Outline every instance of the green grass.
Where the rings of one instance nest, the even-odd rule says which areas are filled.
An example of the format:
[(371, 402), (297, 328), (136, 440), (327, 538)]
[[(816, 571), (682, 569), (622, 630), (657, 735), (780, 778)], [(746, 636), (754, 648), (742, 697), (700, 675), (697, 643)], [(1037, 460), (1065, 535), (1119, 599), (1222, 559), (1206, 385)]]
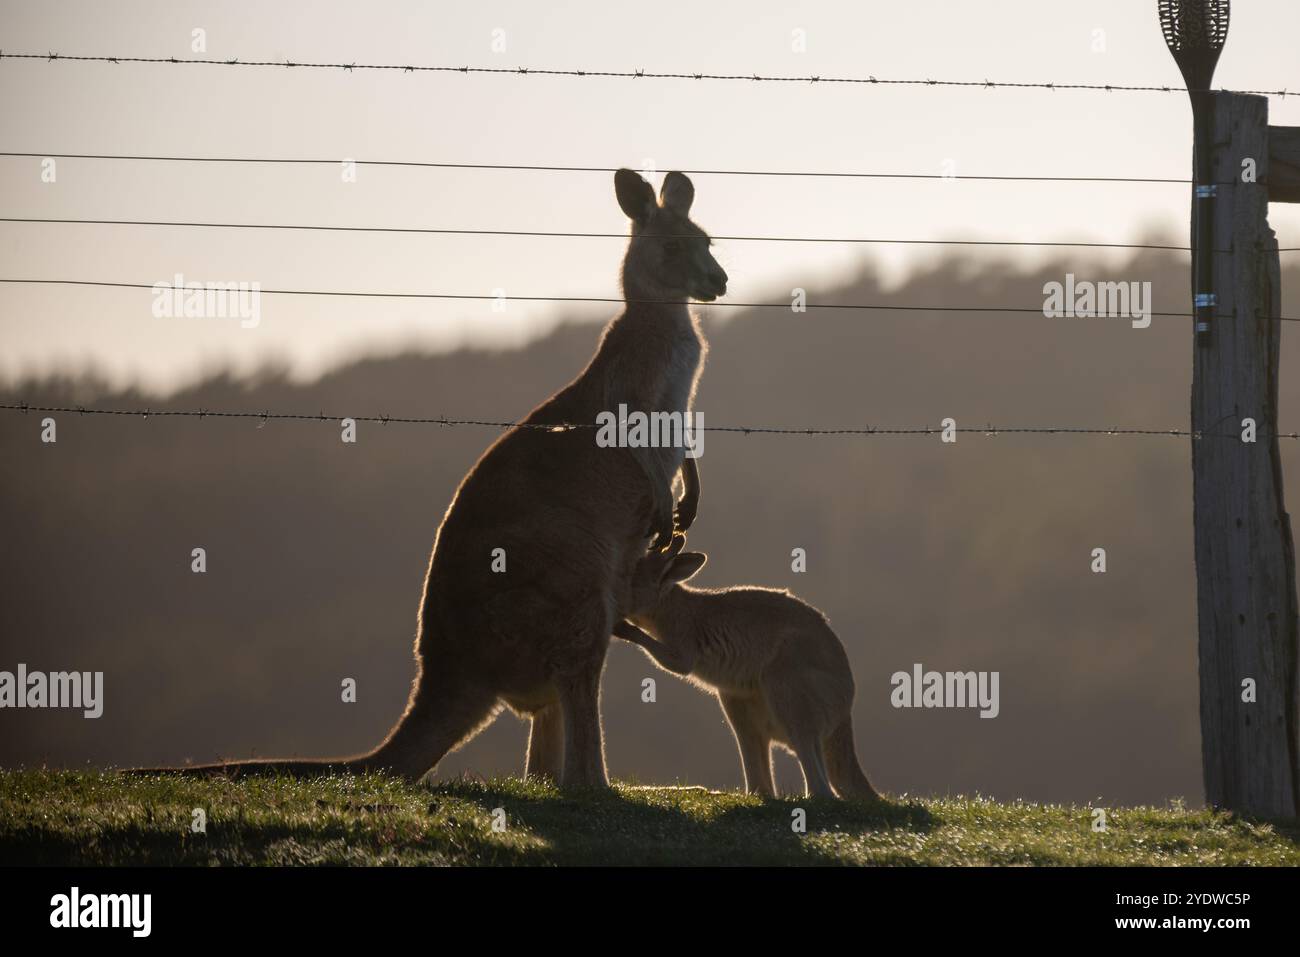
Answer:
[[(1300, 865), (1300, 827), (1244, 821), (1227, 814), (1171, 808), (1109, 808), (1107, 832), (1093, 832), (1091, 808), (958, 798), (869, 804), (792, 798), (773, 801), (699, 788), (617, 786), (609, 792), (567, 796), (550, 786), (513, 779), (415, 786), (376, 776), (314, 780), (129, 777), (112, 772), (0, 771), (0, 864), (125, 864), (252, 865), (333, 864), (530, 865), (603, 864), (656, 865), (752, 864), (795, 865)], [(193, 808), (207, 812), (206, 835), (190, 832)], [(807, 811), (806, 834), (795, 833), (791, 825), (795, 808)], [(505, 810), (505, 830), (492, 829), (495, 808)]]

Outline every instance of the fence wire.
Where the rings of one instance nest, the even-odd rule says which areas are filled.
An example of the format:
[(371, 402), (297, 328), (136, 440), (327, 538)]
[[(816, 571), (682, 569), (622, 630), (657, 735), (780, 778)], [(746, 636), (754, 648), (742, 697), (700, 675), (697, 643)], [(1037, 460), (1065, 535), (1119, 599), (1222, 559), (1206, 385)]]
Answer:
[[(285, 413), (262, 410), (181, 409), (144, 407), (131, 409), (94, 407), (82, 405), (42, 405), (23, 402), (0, 404), (0, 411), (141, 418), (226, 419), (250, 419), (265, 423), (270, 421), (317, 422), (341, 422), (346, 418), (358, 423), (401, 424), (446, 427), (485, 427), (505, 430), (518, 428), (554, 432), (602, 428), (597, 423), (512, 421), (451, 418), (445, 416), (335, 415), (321, 411), (317, 413)], [(1000, 426), (989, 424), (975, 427), (917, 427), (871, 426), (851, 428), (759, 426), (700, 426), (704, 432), (750, 435), (817, 436), (930, 436), (948, 434), (963, 434), (990, 437), (1019, 434), (1132, 436), (1188, 438), (1195, 440), (1214, 438), (1240, 439), (1240, 433), (1191, 430), (1178, 428), (1162, 429), (1115, 427), (1034, 426)], [(1300, 432), (1273, 435), (1278, 439), (1300, 439)], [(1256, 437), (1266, 439), (1271, 435), (1257, 430)]]
[[(240, 68), (278, 68), (312, 70), (363, 71), (476, 75), (511, 75), (521, 77), (551, 77), (748, 82), (798, 85), (809, 84), (945, 88), (975, 88), (986, 90), (1034, 89), (1052, 91), (1187, 93), (1183, 86), (1006, 81), (984, 79), (950, 80), (931, 78), (894, 78), (873, 76), (781, 75), (757, 73), (663, 72), (635, 68), (627, 70), (605, 70), (457, 65), (380, 64), (374, 63), (302, 61), (288, 59), (264, 60), (234, 58), (156, 57), (90, 55), (66, 55), (50, 51), (44, 54), (0, 52), (0, 59), (111, 64), (138, 64)], [(1220, 88), (1216, 90), (1195, 90), (1191, 92), (1229, 92), (1285, 97), (1294, 93), (1285, 88), (1276, 90), (1236, 90)]]

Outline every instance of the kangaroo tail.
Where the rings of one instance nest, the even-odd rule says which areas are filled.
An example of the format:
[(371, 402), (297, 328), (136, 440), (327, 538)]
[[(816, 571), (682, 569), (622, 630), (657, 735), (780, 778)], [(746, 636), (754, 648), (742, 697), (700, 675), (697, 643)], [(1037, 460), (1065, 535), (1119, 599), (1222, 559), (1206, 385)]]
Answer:
[(826, 737), (823, 749), (828, 775), (832, 785), (841, 798), (850, 797), (873, 800), (878, 800), (879, 796), (862, 770), (856, 755), (851, 718), (847, 717)]
[(195, 776), (281, 775), (305, 778), (372, 772), (389, 773), (415, 782), (434, 768), (446, 754), (470, 738), (496, 715), (497, 696), (493, 693), (426, 672), (417, 676), (406, 711), (383, 741), (372, 751), (354, 757), (310, 760), (259, 759), (190, 766), (128, 769), (125, 773)]

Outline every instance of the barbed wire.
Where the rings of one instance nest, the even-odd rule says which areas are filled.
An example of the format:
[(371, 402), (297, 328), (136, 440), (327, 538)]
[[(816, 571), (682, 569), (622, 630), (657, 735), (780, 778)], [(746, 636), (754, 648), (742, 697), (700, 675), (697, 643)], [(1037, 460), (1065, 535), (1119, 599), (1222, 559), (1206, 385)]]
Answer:
[[(547, 296), (435, 293), (373, 292), (365, 291), (269, 289), (258, 288), (259, 294), (276, 295), (364, 298), (512, 302), (673, 305), (687, 304), (685, 300), (608, 297)], [(1043, 314), (1043, 307), (920, 305), (873, 303), (822, 303), (807, 301), (800, 306), (807, 309), (922, 312)], [(142, 289), (151, 290), (208, 291), (174, 286), (164, 283), (140, 283), (88, 280), (9, 278), (0, 278), (0, 283)], [(729, 301), (689, 302), (693, 308), (776, 308), (789, 310), (795, 307), (791, 301), (775, 302)], [(1141, 315), (1165, 318), (1193, 318), (1192, 312), (1152, 311)], [(1211, 315), (1212, 320), (1232, 319), (1233, 314)], [(1277, 321), (1300, 321), (1300, 317), (1272, 317)]]
[[(626, 240), (630, 237), (626, 232), (519, 230), (473, 228), (345, 226), (337, 225), (202, 222), (58, 218), (0, 217), (0, 223), (234, 229), (437, 235), (463, 235), (550, 238), (604, 238)], [(721, 241), (918, 245), (1094, 248), (1130, 249), (1190, 252), (1189, 246), (1148, 243), (1113, 243), (1078, 241), (1025, 241), (1003, 240), (777, 236), (710, 234), (710, 238)], [(658, 235), (662, 239), (697, 239), (697, 235)], [(1300, 247), (1279, 248), (1279, 252), (1300, 251)], [(1228, 255), (1231, 250), (1215, 250)]]
[[(678, 169), (688, 175), (713, 175), (767, 177), (808, 177), (812, 178), (1020, 182), (1069, 182), (1092, 183), (1170, 184), (1190, 185), (1194, 180), (1182, 178), (1043, 175), (914, 173), (838, 171), (713, 169)], [(0, 157), (77, 159), (182, 163), (221, 163), (287, 165), (338, 165), (345, 160), (337, 158), (216, 157), (122, 154), (0, 151)], [(347, 162), (360, 166), (423, 168), (461, 170), (591, 173), (611, 174), (619, 171), (617, 167), (526, 164), (500, 164), (389, 160), (365, 160), (348, 158)], [(1213, 185), (1236, 186), (1235, 181), (1224, 181)], [(1258, 184), (1267, 185), (1262, 179)]]
[[(203, 419), (208, 418), (255, 419), (264, 423), (272, 420), (338, 422), (348, 419), (356, 423), (434, 425), (442, 427), (485, 427), (503, 429), (531, 429), (552, 432), (563, 432), (603, 427), (596, 423), (510, 421), (448, 418), (444, 416), (332, 415), (325, 413), (279, 413), (268, 410), (238, 411), (201, 408), (197, 409), (141, 408), (130, 409), (89, 407), (84, 405), (39, 405), (23, 402), (0, 404), (0, 410), (22, 413), (43, 413), (133, 417), (142, 419), (166, 417)], [(972, 427), (957, 427), (921, 427), (797, 428), (762, 426), (700, 426), (703, 431), (747, 435), (757, 434), (821, 436), (929, 436), (945, 434), (967, 434), (991, 437), (1008, 434), (1087, 435), (1205, 438), (1239, 438), (1237, 432), (1223, 433), (1184, 429), (1104, 428), (1058, 426), (1048, 427), (1012, 427), (989, 425)], [(1274, 434), (1276, 438), (1300, 439), (1300, 432)], [(1257, 437), (1269, 438), (1268, 434), (1257, 432)]]
[[(0, 59), (39, 60), (50, 62), (88, 62), (110, 64), (137, 64), (306, 69), (310, 70), (381, 71), (408, 73), (457, 73), (465, 75), (501, 75), (591, 78), (656, 79), (762, 82), (778, 84), (811, 84), (928, 87), (932, 88), (1027, 89), (1064, 91), (1184, 93), (1188, 91), (1180, 85), (1140, 85), (976, 80), (943, 80), (932, 78), (882, 78), (874, 76), (779, 75), (752, 73), (661, 72), (641, 69), (623, 70), (598, 70), (516, 67), (490, 67), (463, 65), (433, 65), (318, 62), (314, 61), (272, 60), (84, 55), (67, 55), (56, 53), (14, 53), (0, 51)], [(1231, 92), (1283, 97), (1296, 94), (1288, 90), (1234, 90), (1220, 88), (1190, 92)]]

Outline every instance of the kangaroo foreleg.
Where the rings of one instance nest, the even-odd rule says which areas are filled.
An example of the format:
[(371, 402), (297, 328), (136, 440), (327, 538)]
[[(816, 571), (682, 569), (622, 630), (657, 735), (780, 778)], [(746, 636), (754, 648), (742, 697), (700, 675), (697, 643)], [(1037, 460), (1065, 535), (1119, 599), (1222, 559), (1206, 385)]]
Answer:
[(673, 489), (674, 475), (666, 474), (657, 449), (645, 447), (632, 447), (627, 449), (642, 471), (648, 483), (651, 497), (651, 515), (647, 534), (653, 538), (651, 547), (656, 550), (664, 550), (672, 540), (674, 524), (674, 498)]
[(694, 665), (694, 657), (683, 652), (652, 637), (636, 626), (626, 621), (620, 621), (614, 627), (613, 632), (614, 636), (641, 646), (652, 658), (656, 663), (666, 670), (679, 675), (689, 675)]
[(697, 459), (688, 456), (683, 461), (680, 473), (683, 485), (683, 495), (676, 507), (674, 515), (674, 528), (676, 532), (685, 533), (691, 526), (697, 516), (701, 489)]

